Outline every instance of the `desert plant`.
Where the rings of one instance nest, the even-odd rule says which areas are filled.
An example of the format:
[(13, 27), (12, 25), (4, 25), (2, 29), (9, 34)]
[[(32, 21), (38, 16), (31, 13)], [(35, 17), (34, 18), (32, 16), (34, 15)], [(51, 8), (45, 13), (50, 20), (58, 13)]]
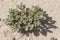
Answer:
[(12, 27), (12, 28), (20, 30), (21, 29), (26, 31), (30, 31), (34, 29), (34, 28), (38, 28), (41, 24), (41, 20), (44, 20), (44, 14), (45, 10), (44, 12), (43, 9), (38, 6), (33, 6), (30, 8), (26, 8), (26, 6), (21, 3), (22, 4), (18, 5), (16, 9), (11, 9), (13, 8), (9, 9), (9, 13), (8, 18), (7, 16), (5, 23), (6, 21), (6, 24)]

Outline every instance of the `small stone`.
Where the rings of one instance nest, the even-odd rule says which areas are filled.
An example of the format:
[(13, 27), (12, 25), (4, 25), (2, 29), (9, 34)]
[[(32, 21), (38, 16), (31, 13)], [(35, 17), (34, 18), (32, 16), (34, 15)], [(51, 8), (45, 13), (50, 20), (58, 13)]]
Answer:
[(57, 38), (51, 37), (51, 40), (57, 40)]
[(56, 38), (55, 40), (57, 40)]
[(13, 40), (16, 40), (14, 37)]
[(1, 17), (0, 20), (1, 22)]

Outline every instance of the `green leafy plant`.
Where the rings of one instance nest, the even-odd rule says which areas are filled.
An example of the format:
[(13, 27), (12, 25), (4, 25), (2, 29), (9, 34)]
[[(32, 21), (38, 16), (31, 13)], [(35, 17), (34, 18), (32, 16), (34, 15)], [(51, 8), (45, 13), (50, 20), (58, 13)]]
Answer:
[(41, 24), (41, 20), (44, 20), (44, 13), (43, 9), (42, 9), (38, 6), (33, 6), (30, 8), (26, 8), (26, 6), (25, 5), (21, 3), (19, 6), (18, 4), (16, 9), (11, 9), (13, 8), (9, 9), (9, 13), (8, 18), (7, 16), (5, 23), (6, 21), (6, 24), (15, 29), (20, 30), (21, 29), (26, 31), (30, 31), (34, 29), (34, 28), (38, 28)]

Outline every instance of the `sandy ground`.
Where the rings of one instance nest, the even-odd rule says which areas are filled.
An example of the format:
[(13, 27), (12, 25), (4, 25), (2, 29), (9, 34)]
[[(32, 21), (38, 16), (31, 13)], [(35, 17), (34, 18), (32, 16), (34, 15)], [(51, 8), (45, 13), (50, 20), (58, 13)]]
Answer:
[[(14, 9), (16, 6), (16, 5), (21, 3), (21, 1), (24, 5), (25, 3), (27, 7), (30, 7), (32, 5), (38, 5), (46, 11), (47, 11), (47, 14), (53, 18), (56, 22), (57, 23), (55, 23), (58, 28), (56, 29), (50, 29), (54, 32), (52, 33), (47, 33), (47, 36), (44, 36), (40, 34), (38, 37), (35, 37), (33, 34), (31, 37), (32, 39), (30, 40), (50, 40), (51, 37), (54, 37), (58, 39), (59, 40), (60, 40), (60, 0), (0, 0), (0, 16), (1, 20), (5, 19), (6, 18), (8, 13), (8, 9), (13, 7)], [(1, 24), (0, 31), (0, 40), (12, 40), (15, 36), (17, 39), (20, 34), (16, 32), (13, 32), (12, 29), (7, 26), (1, 21), (0, 22), (0, 26)], [(18, 40), (26, 40), (24, 39), (28, 40), (29, 38), (25, 36), (22, 38)]]

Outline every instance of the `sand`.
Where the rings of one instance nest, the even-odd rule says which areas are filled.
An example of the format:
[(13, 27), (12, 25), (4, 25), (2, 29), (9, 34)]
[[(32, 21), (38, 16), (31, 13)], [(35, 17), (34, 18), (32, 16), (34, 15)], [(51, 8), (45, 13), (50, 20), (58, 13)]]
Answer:
[[(45, 36), (41, 34), (37, 37), (32, 34), (31, 38), (30, 39), (33, 40), (50, 40), (51, 37), (54, 37), (58, 39), (59, 40), (60, 40), (60, 0), (0, 0), (0, 16), (1, 20), (5, 19), (7, 16), (9, 7), (10, 8), (15, 8), (16, 6), (17, 5), (21, 3), (21, 1), (24, 5), (25, 3), (27, 7), (31, 7), (33, 5), (38, 5), (45, 10), (48, 15), (53, 18), (53, 20), (57, 21), (56, 22), (55, 25), (57, 25), (55, 26), (59, 28), (55, 29), (50, 29), (54, 32), (53, 33), (49, 33), (48, 31), (47, 36)], [(15, 37), (17, 39), (19, 35), (22, 35), (16, 32), (12, 31), (12, 29), (5, 25), (4, 22), (0, 21), (0, 26), (1, 24), (0, 31), (0, 40), (11, 40)], [(24, 37), (23, 37), (18, 40), (28, 40), (29, 38), (28, 36), (27, 38), (25, 34)]]

